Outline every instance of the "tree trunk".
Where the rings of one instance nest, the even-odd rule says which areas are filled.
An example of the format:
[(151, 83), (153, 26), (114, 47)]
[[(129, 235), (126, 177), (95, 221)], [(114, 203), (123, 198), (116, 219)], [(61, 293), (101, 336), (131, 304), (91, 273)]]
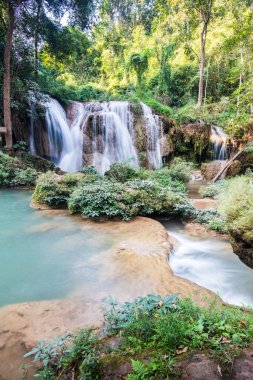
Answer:
[(8, 25), (4, 49), (4, 82), (3, 87), (4, 85), (3, 103), (4, 125), (6, 129), (6, 145), (8, 151), (12, 152), (13, 146), (12, 129), (11, 112), (11, 108), (10, 104), (11, 100), (10, 93), (10, 74), (11, 56), (12, 42), (14, 27), (14, 10), (10, 4), (8, 7)]
[(40, 15), (41, 11), (41, 7), (42, 5), (40, 0), (37, 3), (36, 21), (35, 31), (34, 38), (34, 73), (36, 78), (38, 75), (38, 45), (39, 31)]
[(201, 108), (203, 104), (203, 100), (204, 82), (204, 77), (205, 59), (206, 61), (205, 52), (206, 37), (207, 31), (207, 23), (205, 22), (203, 26), (203, 28), (201, 32), (201, 57), (199, 67), (199, 82), (198, 101), (197, 105), (200, 109)]

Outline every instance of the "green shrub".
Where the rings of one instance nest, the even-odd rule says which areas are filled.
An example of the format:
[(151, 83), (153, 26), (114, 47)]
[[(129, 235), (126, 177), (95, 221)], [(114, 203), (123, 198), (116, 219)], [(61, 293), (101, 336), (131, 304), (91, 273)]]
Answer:
[(253, 173), (248, 171), (246, 175), (240, 176), (224, 181), (225, 183), (224, 187), (221, 190), (218, 199), (219, 204), (218, 207), (218, 211), (226, 220), (228, 229), (230, 233), (240, 235), (244, 241), (253, 242)]
[(68, 334), (60, 338), (56, 338), (56, 340), (47, 344), (42, 341), (30, 352), (25, 355), (25, 357), (34, 356), (34, 362), (38, 362), (40, 366), (36, 377), (43, 379), (54, 380), (56, 374), (64, 375), (65, 374), (72, 374), (74, 367), (77, 377), (84, 380), (94, 380), (99, 379), (99, 359), (98, 350), (96, 346), (98, 341), (97, 335), (93, 333), (91, 329), (82, 329), (73, 335)]
[(95, 166), (85, 166), (86, 167), (82, 167), (80, 170), (80, 172), (86, 175), (98, 175), (98, 174), (97, 170)]
[[(207, 353), (217, 357), (220, 364), (232, 364), (235, 357), (240, 349), (248, 346), (253, 339), (253, 321), (252, 312), (243, 312), (237, 308), (219, 306), (213, 302), (204, 308), (196, 305), (188, 298), (178, 299), (178, 293), (162, 297), (158, 295), (150, 295), (138, 298), (132, 302), (117, 304), (111, 297), (104, 311), (105, 325), (105, 333), (100, 340), (90, 329), (79, 330), (74, 334), (68, 334), (48, 344), (42, 342), (25, 356), (34, 356), (35, 362), (40, 364), (36, 378), (52, 380), (58, 378), (68, 378), (90, 380), (109, 378), (107, 369), (132, 360), (132, 373), (128, 375), (128, 380), (151, 379), (165, 379), (170, 378), (177, 374), (173, 365), (178, 358), (182, 358), (180, 354), (185, 353), (184, 360), (196, 350)], [(107, 341), (113, 334), (121, 337), (119, 345), (115, 348), (107, 345)]]
[(31, 187), (35, 186), (38, 175), (37, 171), (36, 170), (31, 168), (26, 168), (28, 169), (19, 169), (15, 170), (15, 175), (10, 184), (12, 186), (18, 187), (21, 186), (27, 187)]
[(38, 174), (36, 170), (31, 168), (24, 168), (21, 162), (16, 158), (14, 158), (0, 152), (0, 186), (13, 187), (31, 187), (35, 185)]
[(160, 186), (157, 182), (137, 179), (123, 183), (115, 182), (111, 182), (106, 179), (102, 181), (91, 183), (84, 183), (76, 189), (70, 197), (68, 204), (70, 211), (76, 213), (80, 213), (88, 217), (93, 218), (104, 216), (110, 218), (118, 216), (126, 220), (128, 220), (137, 215), (170, 215), (177, 211), (177, 206), (186, 202), (185, 197), (181, 194), (173, 191), (169, 188)]
[[(178, 352), (190, 352), (197, 349), (208, 350), (216, 354), (220, 362), (227, 362), (229, 357), (232, 362), (236, 352), (235, 347), (246, 347), (253, 338), (253, 321), (252, 314), (245, 314), (237, 309), (219, 307), (212, 302), (208, 308), (197, 307), (189, 298), (176, 300), (175, 295), (162, 297), (150, 295), (118, 306), (112, 299), (109, 307), (105, 313), (106, 326), (110, 333), (117, 332), (124, 338), (120, 350), (126, 354), (136, 355), (148, 352), (149, 362), (145, 361), (147, 372), (147, 378), (151, 378), (155, 374), (157, 378), (166, 378), (172, 371), (171, 365), (166, 367), (166, 359), (170, 360), (177, 356)], [(157, 363), (153, 368), (148, 365), (152, 363)], [(133, 368), (133, 373), (137, 372), (137, 368)], [(223, 347), (226, 341), (226, 348)]]
[(190, 178), (192, 171), (194, 168), (194, 164), (191, 162), (186, 161), (181, 158), (177, 157), (172, 161), (168, 169), (169, 171), (169, 175), (170, 175), (172, 179), (177, 180), (184, 182), (188, 182)]
[(221, 189), (222, 183), (217, 182), (217, 183), (209, 185), (210, 186), (205, 187), (201, 187), (199, 192), (202, 197), (217, 198)]
[(36, 187), (33, 195), (33, 199), (37, 202), (41, 204), (47, 204), (51, 206), (66, 206), (69, 198), (71, 194), (81, 181), (84, 176), (80, 173), (69, 173), (62, 176), (57, 175), (53, 172), (48, 172), (41, 175), (38, 179)]
[(160, 186), (168, 188), (174, 191), (185, 193), (186, 189), (183, 183), (177, 179), (173, 179), (171, 176), (171, 172), (170, 172), (169, 168), (165, 167), (165, 168), (154, 170), (149, 170), (142, 168), (139, 169), (138, 174), (138, 178), (140, 179), (147, 180), (151, 180), (157, 182)]
[(117, 181), (120, 182), (125, 182), (137, 176), (137, 172), (131, 167), (126, 163), (113, 163), (110, 167), (109, 171), (104, 174), (111, 180)]

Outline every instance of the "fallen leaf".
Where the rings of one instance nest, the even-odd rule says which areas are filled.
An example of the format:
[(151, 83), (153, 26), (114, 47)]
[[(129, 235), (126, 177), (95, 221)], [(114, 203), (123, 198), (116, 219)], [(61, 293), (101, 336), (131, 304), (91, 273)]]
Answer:
[(188, 351), (188, 347), (183, 347), (185, 348), (179, 349), (176, 351), (177, 355), (179, 355), (187, 352)]

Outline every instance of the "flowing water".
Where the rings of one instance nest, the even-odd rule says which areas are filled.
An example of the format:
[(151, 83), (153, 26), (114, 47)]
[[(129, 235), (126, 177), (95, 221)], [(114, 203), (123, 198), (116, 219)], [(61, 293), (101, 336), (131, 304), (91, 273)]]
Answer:
[(174, 222), (164, 222), (169, 234), (175, 239), (174, 248), (174, 252), (170, 255), (169, 264), (176, 275), (188, 279), (217, 293), (226, 302), (238, 305), (248, 305), (253, 306), (253, 270), (243, 264), (233, 252), (230, 243), (222, 238), (217, 236), (213, 236), (207, 233), (204, 237), (201, 232), (196, 231), (195, 228), (191, 229), (187, 229), (183, 224)]
[(162, 156), (160, 140), (161, 140), (163, 132), (161, 121), (158, 116), (152, 114), (152, 110), (148, 106), (141, 102), (141, 104), (143, 111), (145, 121), (147, 138), (147, 156), (149, 164), (151, 169), (156, 169), (161, 168), (163, 163), (162, 160)]
[[(135, 130), (130, 103), (123, 101), (95, 102), (80, 103), (76, 102), (72, 102), (70, 106), (76, 111), (71, 121), (67, 119), (66, 113), (64, 109), (57, 100), (50, 98), (46, 108), (45, 122), (48, 140), (49, 152), (45, 155), (57, 165), (64, 171), (78, 171), (83, 166), (94, 165), (100, 173), (104, 174), (113, 162), (127, 162), (133, 167), (139, 167), (138, 154), (136, 146)], [(160, 168), (162, 165), (162, 155), (160, 143), (162, 135), (162, 124), (160, 118), (152, 113), (151, 109), (143, 103), (142, 106), (145, 124), (143, 126), (147, 138), (146, 145), (146, 149), (148, 164), (150, 168)], [(36, 123), (33, 117), (31, 119), (30, 153), (34, 154), (38, 153), (36, 147), (35, 139), (36, 131)], [(33, 113), (34, 103), (31, 103), (31, 116)]]
[[(0, 306), (21, 302), (71, 298), (81, 299), (86, 302), (101, 301), (111, 295), (115, 298), (125, 300), (128, 296), (135, 297), (142, 295), (154, 285), (156, 273), (150, 276), (142, 275), (146, 268), (141, 268), (140, 263), (150, 263), (150, 259), (144, 262), (146, 249), (146, 240), (136, 241), (136, 234), (132, 235), (130, 231), (110, 223), (104, 225), (83, 220), (79, 217), (72, 216), (62, 211), (39, 211), (29, 208), (31, 193), (27, 191), (7, 190), (0, 190), (0, 239), (1, 243), (0, 252)], [(174, 252), (170, 257), (169, 262), (175, 274), (188, 279), (218, 293), (224, 301), (237, 304), (246, 304), (253, 305), (253, 271), (242, 263), (232, 251), (230, 244), (221, 238), (209, 236), (202, 237), (201, 234), (185, 229), (182, 224), (166, 222), (165, 225), (171, 235), (175, 238)], [(132, 261), (132, 254), (122, 253), (133, 246), (142, 253)], [(155, 245), (152, 249), (159, 255), (159, 248)], [(133, 262), (139, 263), (132, 272)]]
[(227, 159), (228, 158), (227, 141), (227, 136), (225, 132), (220, 127), (212, 125), (211, 127), (210, 142), (212, 154), (212, 159), (214, 160), (223, 161)]

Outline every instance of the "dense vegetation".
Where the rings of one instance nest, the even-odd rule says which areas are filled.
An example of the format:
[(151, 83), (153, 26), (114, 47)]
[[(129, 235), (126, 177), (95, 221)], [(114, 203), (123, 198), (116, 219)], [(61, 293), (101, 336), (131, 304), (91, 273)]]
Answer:
[[(169, 296), (162, 297), (152, 295), (119, 305), (112, 300), (105, 312), (105, 318), (104, 329), (107, 335), (103, 338), (89, 329), (83, 329), (49, 343), (41, 342), (27, 356), (33, 355), (35, 359), (41, 366), (36, 377), (40, 379), (55, 379), (68, 374), (72, 379), (83, 379), (90, 380), (110, 378), (110, 369), (115, 369), (124, 363), (131, 362), (132, 370), (128, 375), (127, 380), (158, 379), (176, 378), (180, 377), (180, 369), (176, 365), (181, 358), (186, 359), (188, 354), (198, 350), (207, 353), (220, 364), (222, 371), (233, 363), (234, 358), (242, 348), (247, 347), (253, 338), (253, 322), (252, 313), (247, 313), (234, 309), (211, 304), (206, 308), (196, 306), (188, 298), (177, 300), (177, 294)], [(112, 336), (118, 337), (119, 344), (117, 348), (109, 345)]]
[(175, 160), (169, 167), (154, 171), (150, 171), (145, 169), (133, 169), (126, 164), (113, 164), (104, 177), (98, 174), (94, 167), (87, 167), (83, 169), (81, 173), (71, 174), (71, 173), (59, 176), (53, 172), (47, 172), (39, 177), (33, 197), (35, 201), (41, 204), (46, 204), (52, 207), (67, 206), (71, 212), (78, 213), (91, 218), (106, 217), (110, 218), (115, 217), (120, 217), (127, 220), (137, 215), (172, 215), (191, 216), (194, 211), (193, 207), (185, 192), (185, 188), (182, 180), (188, 180), (192, 165), (181, 160)]
[(238, 176), (234, 178), (223, 180), (216, 184), (203, 189), (201, 195), (213, 198), (218, 199), (218, 209), (215, 213), (215, 217), (209, 225), (211, 228), (214, 227), (214, 220), (217, 220), (216, 229), (218, 230), (225, 231), (229, 231), (232, 236), (240, 236), (241, 239), (248, 243), (249, 247), (253, 245), (253, 212), (252, 214), (253, 206), (253, 175), (251, 171), (249, 171), (244, 175)]
[(28, 111), (32, 93), (34, 99), (46, 100), (44, 94), (48, 93), (64, 101), (72, 100), (141, 99), (161, 113), (172, 116), (177, 120), (202, 119), (215, 122), (225, 127), (230, 134), (241, 136), (247, 130), (252, 110), (253, 96), (252, 85), (253, 40), (252, 35), (252, 6), (250, 1), (246, 0), (165, 1), (161, 0), (125, 1), (90, 0), (83, 2), (72, 0), (57, 1), (53, 0), (10, 1), (0, 0), (0, 57), (0, 98), (5, 94), (5, 111), (0, 107), (0, 123), (11, 129), (9, 107), (12, 111), (12, 120), (17, 113), (22, 124)]

